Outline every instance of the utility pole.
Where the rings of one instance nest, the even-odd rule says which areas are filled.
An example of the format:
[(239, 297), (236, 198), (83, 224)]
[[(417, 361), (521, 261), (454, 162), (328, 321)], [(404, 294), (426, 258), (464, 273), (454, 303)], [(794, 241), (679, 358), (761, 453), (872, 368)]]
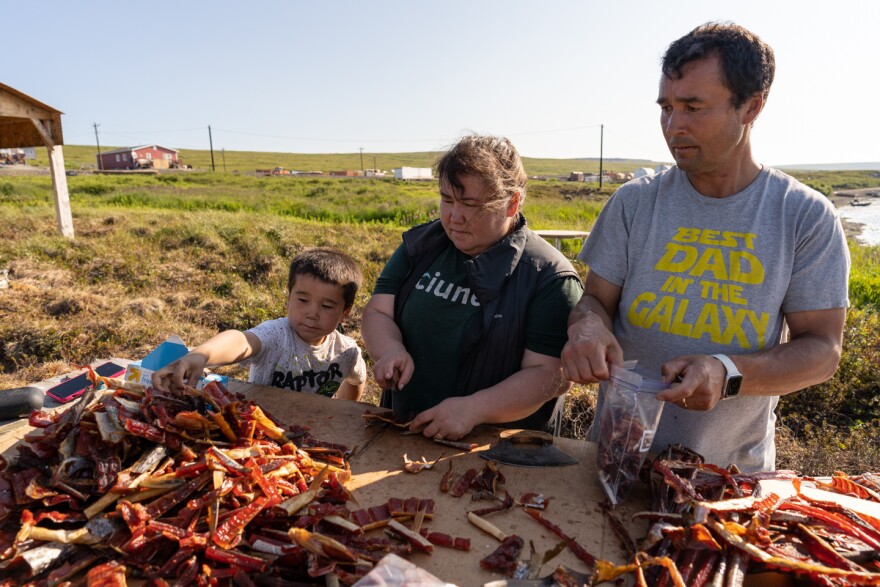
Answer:
[(600, 124), (600, 159), (599, 182), (599, 189), (601, 190), (602, 186), (603, 164), (603, 153), (604, 131), (604, 124)]
[(101, 154), (99, 139), (98, 134), (98, 129), (97, 131), (99, 125), (96, 123), (92, 123), (95, 131), (96, 140), (98, 155), (97, 160), (98, 158), (98, 169), (103, 170)]
[(221, 149), (223, 163), (223, 167), (224, 173), (228, 170), (226, 170), (225, 151), (225, 147)]
[(360, 153), (361, 169), (363, 175), (365, 172), (365, 170), (363, 160), (363, 147), (360, 147)]
[(209, 141), (211, 156), (212, 167), (212, 171), (215, 171), (215, 164), (213, 147), (212, 136), (211, 127), (209, 124), (208, 128), (209, 134)]
[(374, 155), (374, 168), (372, 169), (377, 170), (378, 168), (376, 162), (376, 158)]

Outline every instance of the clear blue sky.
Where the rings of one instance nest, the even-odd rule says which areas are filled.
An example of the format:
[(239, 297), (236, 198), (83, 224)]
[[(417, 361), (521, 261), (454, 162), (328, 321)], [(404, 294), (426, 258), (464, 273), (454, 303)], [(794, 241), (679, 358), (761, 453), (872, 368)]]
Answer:
[(410, 0), (404, 1), (192, 1), (151, 3), (52, 0), (0, 3), (4, 53), (0, 81), (64, 112), (65, 141), (69, 144), (95, 144), (92, 122), (98, 122), (101, 145), (125, 146), (152, 143), (178, 148), (208, 149), (208, 125), (212, 125), (214, 149), (322, 153), (442, 150), (468, 130), (509, 136), (525, 157), (599, 157), (599, 124), (604, 124), (604, 156), (671, 160), (660, 133), (656, 101), (660, 59), (668, 43), (708, 20), (730, 20), (751, 29), (775, 48), (778, 72), (768, 103), (753, 132), (754, 151), (760, 162), (771, 164), (826, 163), (880, 161), (880, 2), (844, 0), (639, 1)]

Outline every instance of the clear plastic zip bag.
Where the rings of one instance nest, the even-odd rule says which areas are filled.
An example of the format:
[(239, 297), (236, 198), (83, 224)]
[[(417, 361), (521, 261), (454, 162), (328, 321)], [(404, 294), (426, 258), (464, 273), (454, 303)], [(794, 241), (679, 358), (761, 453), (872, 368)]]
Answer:
[[(633, 370), (612, 366), (609, 384), (600, 416), (600, 433), (597, 452), (597, 462), (599, 479), (611, 503), (616, 505), (625, 499), (638, 477), (640, 469), (651, 446), (665, 403), (656, 399), (656, 395), (670, 386), (666, 383), (642, 375)], [(633, 362), (626, 366), (634, 366)]]

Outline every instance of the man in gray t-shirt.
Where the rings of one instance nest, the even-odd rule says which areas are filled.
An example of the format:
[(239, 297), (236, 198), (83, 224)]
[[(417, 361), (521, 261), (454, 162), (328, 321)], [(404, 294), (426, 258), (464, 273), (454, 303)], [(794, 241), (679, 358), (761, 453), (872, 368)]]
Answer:
[[(619, 189), (604, 208), (578, 258), (590, 266), (584, 296), (569, 318), (569, 341), (562, 353), (563, 371), (570, 380), (583, 383), (601, 381), (597, 414), (601, 412), (610, 366), (637, 359), (640, 369), (673, 384), (657, 397), (667, 402), (652, 450), (662, 450), (670, 443), (681, 443), (701, 453), (710, 462), (723, 466), (733, 463), (748, 472), (775, 468), (774, 411), (779, 396), (824, 381), (835, 373), (840, 356), (847, 298), (849, 259), (845, 237), (835, 209), (825, 197), (784, 174), (756, 163), (750, 151), (750, 128), (765, 104), (774, 73), (773, 50), (750, 32), (736, 25), (706, 24), (673, 43), (664, 56), (659, 96), (662, 130), (677, 166), (659, 175), (630, 182)], [(598, 440), (599, 422), (594, 422), (590, 438)], [(783, 341), (784, 322), (791, 335)]]

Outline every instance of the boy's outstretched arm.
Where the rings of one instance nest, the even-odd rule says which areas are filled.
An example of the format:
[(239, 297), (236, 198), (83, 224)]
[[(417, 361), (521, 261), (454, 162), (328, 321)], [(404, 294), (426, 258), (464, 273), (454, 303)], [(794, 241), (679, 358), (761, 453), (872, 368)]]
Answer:
[(260, 340), (253, 333), (234, 330), (229, 330), (220, 333), (190, 351), (187, 355), (173, 362), (152, 374), (152, 386), (161, 391), (168, 391), (172, 388), (181, 389), (187, 384), (194, 386), (206, 367), (224, 366), (242, 361), (259, 353), (261, 349)]

